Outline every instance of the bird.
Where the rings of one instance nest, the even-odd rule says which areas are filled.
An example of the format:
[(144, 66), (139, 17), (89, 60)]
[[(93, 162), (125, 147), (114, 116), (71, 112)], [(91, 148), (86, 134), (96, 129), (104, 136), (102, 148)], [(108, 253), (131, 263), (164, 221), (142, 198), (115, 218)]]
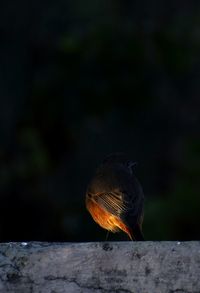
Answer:
[(105, 229), (114, 233), (122, 231), (126, 233), (130, 240), (143, 241), (144, 237), (142, 232), (142, 228), (144, 213), (144, 195), (142, 187), (134, 173), (134, 168), (137, 163), (131, 160), (123, 153), (113, 153), (106, 157), (96, 170), (95, 174), (87, 186), (85, 202), (86, 202), (86, 207), (95, 222)]

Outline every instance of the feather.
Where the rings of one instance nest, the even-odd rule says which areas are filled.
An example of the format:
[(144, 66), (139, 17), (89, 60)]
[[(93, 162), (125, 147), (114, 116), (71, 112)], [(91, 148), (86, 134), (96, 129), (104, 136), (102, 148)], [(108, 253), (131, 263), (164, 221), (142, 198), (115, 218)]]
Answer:
[(120, 217), (122, 213), (124, 213), (128, 210), (128, 206), (126, 201), (123, 200), (123, 198), (122, 194), (113, 192), (109, 192), (111, 193), (107, 193), (95, 194), (97, 195), (93, 196), (93, 200), (103, 208), (107, 210), (107, 211), (111, 213), (115, 216)]

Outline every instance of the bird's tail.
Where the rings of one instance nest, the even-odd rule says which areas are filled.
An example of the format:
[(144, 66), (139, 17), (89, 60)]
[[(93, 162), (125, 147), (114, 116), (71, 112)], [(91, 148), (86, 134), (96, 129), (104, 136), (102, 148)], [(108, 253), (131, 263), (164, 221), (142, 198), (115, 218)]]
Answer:
[(143, 241), (145, 240), (143, 234), (139, 225), (140, 224), (138, 224), (134, 226), (131, 232), (131, 237), (129, 236), (132, 240), (139, 241)]
[(144, 237), (143, 235), (139, 224), (136, 224), (133, 228), (133, 229), (129, 227), (129, 226), (125, 224), (121, 221), (117, 221), (117, 226), (123, 231), (127, 234), (132, 241), (144, 241)]

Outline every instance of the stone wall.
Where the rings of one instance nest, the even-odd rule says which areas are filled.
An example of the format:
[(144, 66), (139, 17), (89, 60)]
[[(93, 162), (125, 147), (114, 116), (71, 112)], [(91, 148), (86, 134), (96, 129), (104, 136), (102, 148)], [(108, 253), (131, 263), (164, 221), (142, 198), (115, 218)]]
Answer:
[(26, 243), (10, 243), (0, 244), (0, 292), (4, 293), (8, 292), (33, 293), (39, 292), (46, 293), (61, 293), (65, 292), (69, 293), (92, 292), (144, 293), (196, 293), (200, 292), (200, 242), (130, 242), (125, 242), (78, 243), (40, 243), (36, 242)]

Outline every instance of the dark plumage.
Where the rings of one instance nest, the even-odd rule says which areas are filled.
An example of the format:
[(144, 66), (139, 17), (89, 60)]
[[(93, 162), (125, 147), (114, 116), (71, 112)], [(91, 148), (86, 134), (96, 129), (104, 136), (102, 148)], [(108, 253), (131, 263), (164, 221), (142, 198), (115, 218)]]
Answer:
[(143, 240), (142, 230), (143, 214), (144, 197), (141, 185), (133, 173), (133, 166), (136, 164), (126, 158), (125, 154), (120, 153), (114, 154), (107, 157), (97, 169), (95, 174), (88, 186), (86, 194), (86, 206), (95, 221), (103, 228), (113, 232), (121, 230), (128, 234), (131, 240)]

